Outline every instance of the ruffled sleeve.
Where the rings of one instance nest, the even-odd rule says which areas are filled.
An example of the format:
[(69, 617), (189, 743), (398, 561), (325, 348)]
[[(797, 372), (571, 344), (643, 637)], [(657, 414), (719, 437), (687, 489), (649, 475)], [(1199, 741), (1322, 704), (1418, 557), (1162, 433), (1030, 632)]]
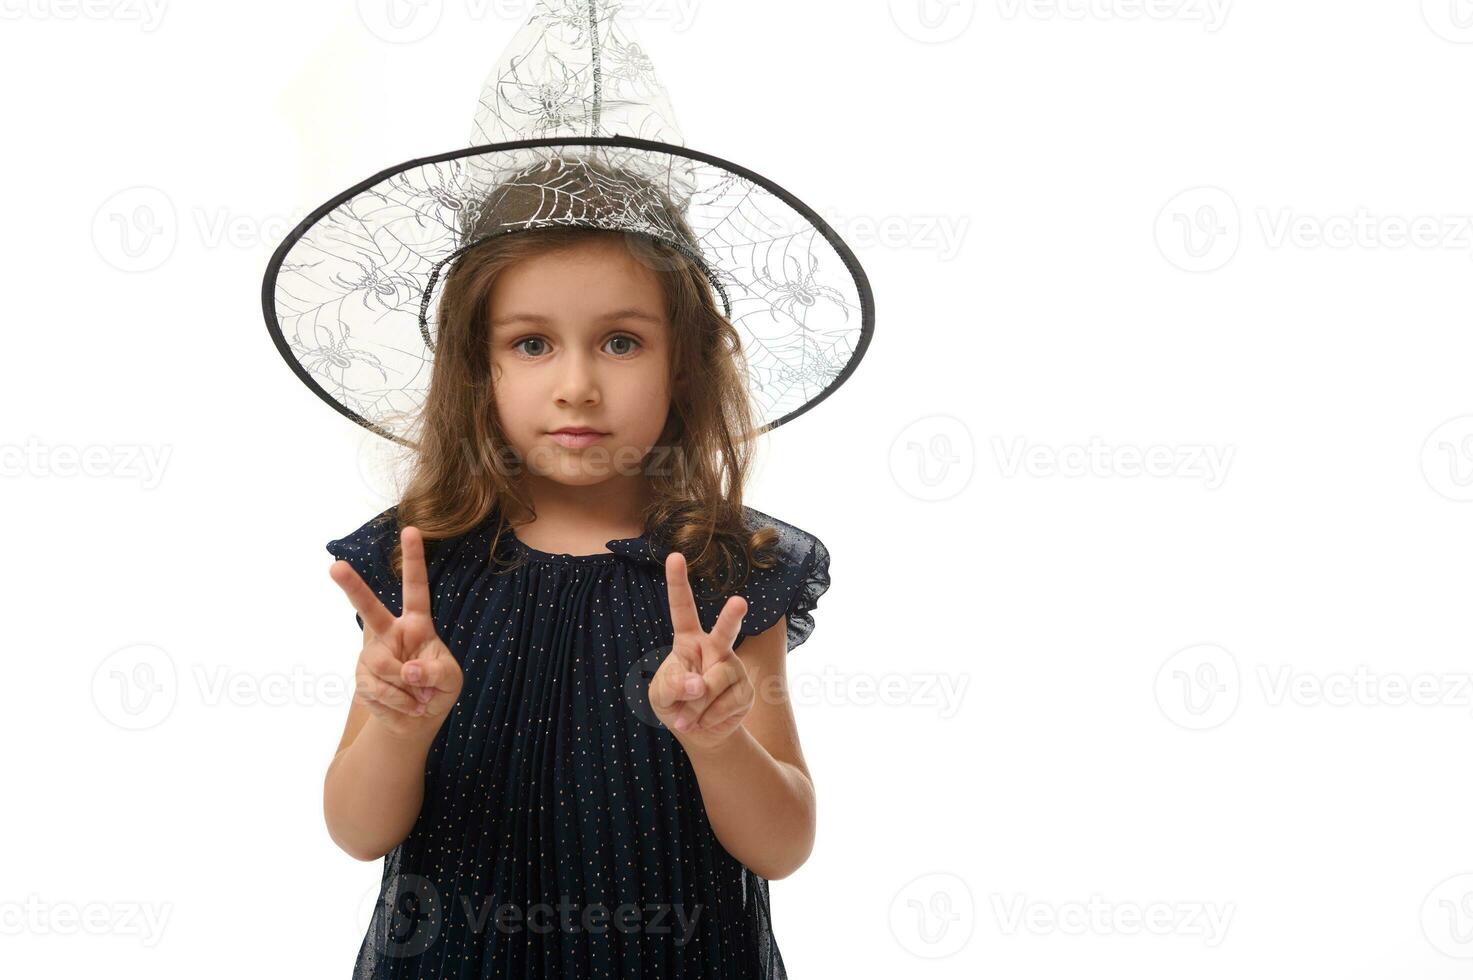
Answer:
[[(786, 616), (787, 647), (790, 652), (807, 640), (814, 628), (813, 610), (830, 585), (829, 552), (821, 540), (809, 532), (747, 507), (749, 524), (754, 529), (765, 526), (775, 528), (779, 535), (775, 565), (766, 569), (753, 569), (746, 585), (735, 593), (746, 599), (749, 607), (740, 629), (741, 637), (757, 635), (772, 627), (781, 617)], [(724, 600), (714, 606), (717, 615)]]
[[(348, 561), (389, 610), (395, 616), (402, 614), (402, 584), (392, 571), (391, 557), (399, 535), (395, 506), (391, 507), (349, 534), (328, 542), (325, 547), (336, 558)], [(364, 625), (361, 616), (355, 612), (355, 618), (360, 628)]]

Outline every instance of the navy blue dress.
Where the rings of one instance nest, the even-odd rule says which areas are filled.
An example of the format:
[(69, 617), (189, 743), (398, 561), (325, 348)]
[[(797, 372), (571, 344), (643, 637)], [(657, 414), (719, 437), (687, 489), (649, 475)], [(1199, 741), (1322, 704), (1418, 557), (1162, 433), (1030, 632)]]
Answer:
[[(663, 565), (668, 552), (652, 535), (607, 541), (608, 552), (586, 555), (542, 553), (504, 531), (492, 564), (495, 510), (479, 526), (455, 538), (425, 542), (433, 622), (463, 671), (463, 690), (428, 750), (422, 809), (408, 837), (384, 857), (381, 891), (353, 973), (355, 980), (402, 978), (786, 978), (769, 911), (768, 883), (729, 854), (712, 832), (693, 768), (681, 744), (652, 714), (646, 688), (673, 640)], [(750, 604), (736, 645), (786, 617), (789, 650), (804, 642), (813, 629), (812, 609), (829, 584), (829, 552), (817, 537), (748, 507), (747, 524), (779, 529), (778, 565), (754, 570), (740, 593)], [(402, 613), (402, 587), (388, 563), (399, 532), (393, 507), (353, 532), (326, 545), (334, 556), (349, 561), (393, 614)], [(712, 628), (725, 599), (692, 582), (704, 629)]]

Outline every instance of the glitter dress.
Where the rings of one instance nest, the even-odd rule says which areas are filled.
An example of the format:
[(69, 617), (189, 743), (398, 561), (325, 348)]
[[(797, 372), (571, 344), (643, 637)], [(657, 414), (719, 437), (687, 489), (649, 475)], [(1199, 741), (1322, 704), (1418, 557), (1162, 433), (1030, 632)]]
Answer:
[[(649, 709), (647, 686), (673, 639), (663, 566), (668, 550), (652, 535), (608, 541), (606, 553), (576, 555), (539, 552), (504, 530), (493, 562), (494, 510), (475, 528), (458, 537), (425, 543), (433, 622), (463, 671), (463, 690), (428, 750), (422, 808), (408, 836), (384, 857), (381, 890), (352, 975), (357, 980), (400, 978), (786, 978), (770, 915), (768, 883), (729, 854), (712, 832), (693, 768), (684, 749)], [(746, 507), (748, 525), (779, 530), (778, 562), (732, 592), (749, 602), (737, 645), (785, 617), (789, 651), (813, 631), (812, 610), (829, 585), (828, 551), (816, 536)], [(330, 553), (351, 563), (393, 614), (402, 613), (402, 588), (388, 562), (399, 533), (393, 507), (327, 547)], [(703, 628), (712, 628), (727, 595), (713, 596), (692, 582)]]

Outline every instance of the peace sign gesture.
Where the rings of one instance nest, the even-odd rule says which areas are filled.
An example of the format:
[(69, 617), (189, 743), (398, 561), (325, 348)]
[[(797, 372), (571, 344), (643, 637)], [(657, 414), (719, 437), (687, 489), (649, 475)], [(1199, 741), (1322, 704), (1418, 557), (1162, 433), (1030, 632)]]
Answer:
[(673, 551), (666, 559), (667, 590), (674, 636), (672, 649), (654, 675), (649, 686), (650, 703), (657, 718), (688, 748), (711, 748), (721, 743), (741, 726), (754, 701), (754, 689), (733, 646), (749, 605), (743, 597), (733, 596), (726, 601), (711, 632), (702, 629), (683, 554)]
[(365, 704), (376, 719), (397, 736), (436, 731), (460, 694), (463, 677), (457, 661), (436, 633), (432, 618), (422, 535), (416, 527), (408, 526), (401, 530), (403, 558), (403, 615), (393, 616), (348, 561), (336, 560), (328, 571), (364, 621), (364, 646), (357, 665), (355, 698)]

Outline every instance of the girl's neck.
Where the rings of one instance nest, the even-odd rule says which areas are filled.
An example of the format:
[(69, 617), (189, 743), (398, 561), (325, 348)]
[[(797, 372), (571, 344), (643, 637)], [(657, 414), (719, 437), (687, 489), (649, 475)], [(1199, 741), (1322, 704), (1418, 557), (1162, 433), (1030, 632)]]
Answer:
[[(643, 515), (653, 496), (647, 480), (642, 477), (617, 477), (593, 486), (569, 486), (541, 476), (528, 478), (527, 487), (536, 511), (536, 519), (517, 525), (518, 536), (531, 547), (552, 551), (568, 550), (555, 545), (593, 542), (599, 548), (610, 539), (636, 537), (644, 532)], [(554, 547), (544, 548), (534, 541), (550, 542)]]

